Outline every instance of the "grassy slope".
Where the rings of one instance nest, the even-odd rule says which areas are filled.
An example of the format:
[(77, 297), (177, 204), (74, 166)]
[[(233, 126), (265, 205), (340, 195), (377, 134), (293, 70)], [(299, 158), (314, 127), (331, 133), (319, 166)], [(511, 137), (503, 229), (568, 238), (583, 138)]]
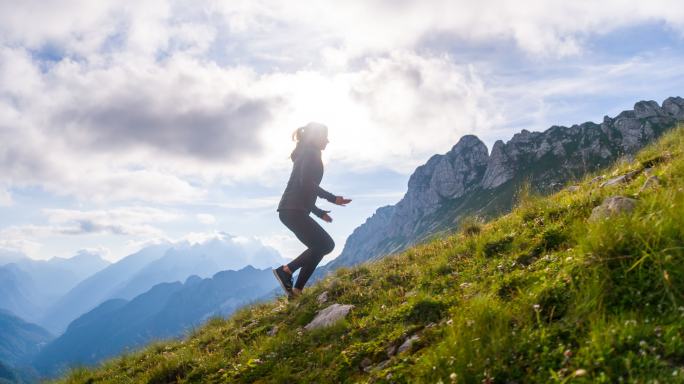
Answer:
[[(647, 175), (642, 174), (630, 183), (600, 189), (587, 178), (576, 192), (566, 190), (546, 198), (525, 195), (514, 212), (483, 225), (474, 224), (458, 234), (411, 248), (403, 253), (351, 269), (343, 269), (315, 285), (295, 304), (282, 300), (246, 308), (228, 319), (214, 319), (182, 341), (159, 342), (141, 351), (119, 357), (94, 370), (76, 369), (60, 381), (66, 383), (101, 382), (306, 382), (498, 382), (651, 382), (684, 382), (684, 127), (680, 127), (640, 153), (632, 163), (622, 162), (604, 173), (609, 177), (642, 167), (642, 162), (669, 151), (673, 157), (652, 168), (662, 184), (637, 195)], [(328, 329), (304, 333), (301, 328), (323, 307), (315, 299), (322, 291), (329, 291), (330, 302), (349, 303), (356, 306), (347, 319)], [(586, 221), (593, 207), (612, 195), (636, 196), (638, 203), (634, 213), (594, 223)], [(387, 350), (415, 333), (421, 338), (409, 351), (388, 359)], [(275, 337), (267, 334), (275, 324), (279, 329)], [(371, 363), (368, 373), (359, 367)]]

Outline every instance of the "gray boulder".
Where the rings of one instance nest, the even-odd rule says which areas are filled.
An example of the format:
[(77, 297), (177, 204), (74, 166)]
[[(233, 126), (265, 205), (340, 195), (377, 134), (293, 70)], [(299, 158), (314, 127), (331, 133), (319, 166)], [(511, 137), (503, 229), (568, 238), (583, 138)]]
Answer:
[(605, 199), (602, 204), (594, 208), (589, 219), (591, 221), (596, 221), (624, 213), (632, 212), (636, 205), (636, 200), (634, 199), (622, 196), (613, 196)]
[(310, 330), (314, 329), (327, 327), (331, 326), (340, 320), (346, 317), (346, 316), (354, 306), (352, 305), (344, 305), (336, 303), (324, 309), (318, 312), (318, 313), (312, 321), (304, 327), (306, 330)]

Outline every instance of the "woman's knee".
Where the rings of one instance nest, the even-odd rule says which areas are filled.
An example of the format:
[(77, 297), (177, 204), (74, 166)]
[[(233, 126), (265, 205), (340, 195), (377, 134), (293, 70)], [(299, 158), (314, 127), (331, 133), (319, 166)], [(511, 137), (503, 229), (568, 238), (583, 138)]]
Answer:
[(328, 239), (326, 239), (323, 250), (324, 254), (327, 254), (333, 251), (335, 244), (332, 238), (328, 237)]
[(316, 248), (318, 254), (325, 255), (329, 253), (334, 249), (335, 245), (334, 241), (328, 236), (320, 241)]

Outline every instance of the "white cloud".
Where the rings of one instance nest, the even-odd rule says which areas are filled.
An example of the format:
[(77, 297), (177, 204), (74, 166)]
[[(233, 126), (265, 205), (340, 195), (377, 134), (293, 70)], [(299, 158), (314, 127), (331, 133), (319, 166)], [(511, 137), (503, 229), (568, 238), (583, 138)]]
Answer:
[(569, 1), (557, 0), (539, 0), (517, 1), (486, 0), (475, 2), (465, 0), (397, 1), (380, 0), (374, 1), (363, 0), (339, 2), (334, 0), (290, 2), (286, 3), (271, 0), (221, 2), (216, 6), (225, 16), (229, 24), (240, 26), (232, 31), (240, 37), (251, 35), (257, 37), (244, 45), (254, 53), (270, 52), (275, 56), (285, 56), (291, 60), (298, 60), (290, 51), (311, 59), (322, 48), (335, 47), (350, 57), (396, 49), (410, 49), (421, 43), (423, 39), (437, 33), (456, 39), (483, 42), (495, 40), (511, 42), (530, 54), (546, 56), (572, 55), (581, 52), (583, 40), (589, 35), (643, 22), (663, 22), (682, 31), (684, 25), (684, 14), (677, 0), (659, 0), (647, 2), (633, 2), (621, 0), (595, 1), (589, 0)]
[(53, 225), (52, 230), (57, 233), (71, 235), (98, 233), (105, 233), (141, 237), (155, 237), (162, 236), (163, 232), (148, 223), (155, 223), (168, 222), (179, 218), (177, 214), (158, 209), (142, 207), (124, 207), (114, 209), (85, 211), (61, 209), (49, 209), (45, 210), (49, 223)]
[(217, 222), (216, 217), (210, 214), (202, 213), (200, 214), (196, 214), (196, 217), (199, 223), (206, 225), (211, 225), (216, 223)]
[[(167, 236), (157, 225), (172, 222), (180, 219), (182, 215), (169, 211), (155, 208), (130, 206), (108, 209), (93, 210), (47, 209), (43, 211), (47, 219), (47, 223), (43, 224), (14, 225), (0, 229), (0, 248), (12, 249), (20, 251), (34, 258), (44, 258), (50, 255), (41, 254), (44, 245), (56, 240), (73, 236), (115, 236), (125, 239), (130, 243), (135, 243), (131, 247), (137, 247), (144, 243), (164, 241)], [(97, 247), (92, 249), (88, 248), (94, 252), (106, 249)], [(111, 252), (107, 250), (102, 255), (109, 257)]]
[(464, 1), (308, 1), (284, 3), (271, 0), (190, 2), (158, 0), (130, 3), (75, 0), (47, 1), (30, 0), (14, 4), (0, 3), (0, 159), (0, 169), (9, 185), (40, 186), (50, 191), (87, 200), (176, 202), (203, 200), (213, 184), (249, 180), (269, 184), (289, 168), (290, 130), (313, 119), (324, 122), (331, 128), (331, 144), (325, 158), (352, 169), (381, 166), (407, 172), (432, 153), (444, 151), (463, 134), (491, 132), (543, 112), (545, 98), (593, 89), (625, 75), (608, 72), (602, 82), (591, 76), (534, 81), (496, 79), (496, 68), (488, 64), (461, 65), (456, 52), (446, 56), (424, 44), (436, 35), (471, 43), (502, 42), (543, 60), (583, 54), (588, 37), (639, 23), (660, 22), (681, 31), (684, 25), (684, 11), (675, 0), (643, 2), (547, 1), (509, 2), (486, 0), (475, 3)]

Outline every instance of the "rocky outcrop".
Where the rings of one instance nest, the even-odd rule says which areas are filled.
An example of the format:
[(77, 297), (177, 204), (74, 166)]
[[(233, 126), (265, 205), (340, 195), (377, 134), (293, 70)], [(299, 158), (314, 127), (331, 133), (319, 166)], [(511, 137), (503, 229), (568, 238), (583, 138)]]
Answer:
[(589, 221), (597, 221), (621, 214), (631, 212), (636, 207), (636, 200), (634, 199), (622, 196), (612, 196), (604, 200), (602, 204), (593, 209)]
[(333, 325), (337, 322), (346, 317), (349, 312), (353, 309), (354, 305), (345, 304), (345, 305), (336, 303), (331, 305), (317, 313), (317, 314), (311, 322), (304, 327), (307, 330), (311, 330), (319, 328), (323, 328), (328, 327)]
[(394, 206), (386, 206), (379, 209), (348, 237), (341, 255), (326, 266), (326, 270), (352, 265), (401, 250), (436, 233), (453, 229), (461, 218), (468, 215), (489, 216), (500, 214), (512, 208), (514, 194), (523, 182), (529, 182), (532, 187), (542, 193), (553, 192), (570, 180), (579, 178), (588, 172), (607, 166), (621, 156), (632, 154), (673, 126), (679, 121), (684, 121), (684, 98), (672, 97), (664, 101), (661, 108), (656, 101), (639, 101), (632, 110), (624, 111), (612, 118), (606, 116), (600, 124), (589, 122), (569, 127), (553, 126), (543, 132), (523, 131), (514, 135), (508, 142), (496, 141), (489, 156), (486, 147), (476, 136), (466, 135), (446, 154), (433, 156), (410, 176), (406, 195)]

